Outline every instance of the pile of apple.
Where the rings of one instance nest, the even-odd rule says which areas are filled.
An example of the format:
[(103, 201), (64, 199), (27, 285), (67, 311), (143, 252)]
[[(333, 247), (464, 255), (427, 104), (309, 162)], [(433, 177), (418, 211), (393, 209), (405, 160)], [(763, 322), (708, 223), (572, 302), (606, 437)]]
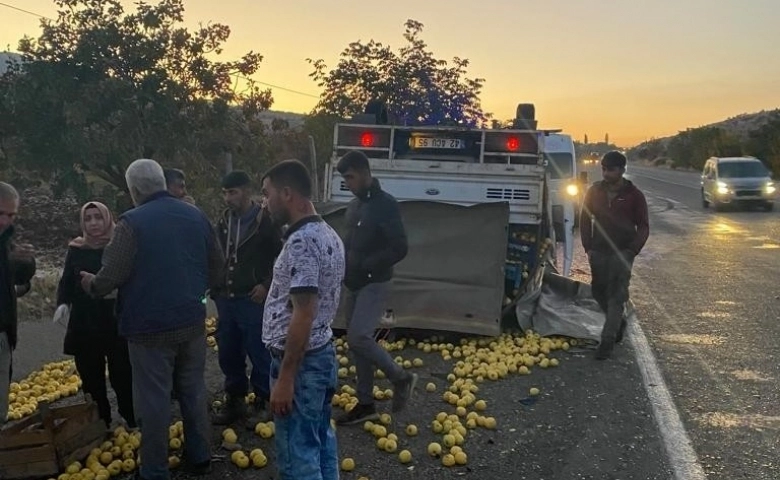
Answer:
[(137, 454), (141, 440), (141, 435), (138, 431), (130, 433), (123, 427), (118, 427), (114, 432), (111, 440), (106, 441), (98, 447), (93, 449), (83, 463), (78, 461), (67, 466), (66, 470), (55, 479), (49, 480), (108, 480), (121, 474), (133, 472), (140, 463), (140, 458)]
[[(394, 342), (379, 342), (390, 352), (403, 350), (409, 347), (415, 347), (425, 353), (438, 352), (444, 360), (454, 362), (441, 398), (452, 410), (439, 412), (430, 423), (430, 429), (439, 439), (428, 445), (426, 455), (440, 460), (443, 465), (449, 467), (468, 464), (468, 456), (464, 448), (469, 432), (477, 428), (498, 429), (498, 422), (494, 417), (487, 415), (488, 405), (487, 400), (478, 398), (480, 384), (486, 381), (498, 381), (513, 375), (531, 375), (535, 368), (547, 369), (557, 367), (560, 360), (551, 357), (551, 353), (560, 350), (567, 351), (577, 340), (542, 337), (530, 330), (522, 334), (504, 334), (495, 338), (463, 338), (458, 344), (446, 343), (435, 337), (418, 342), (412, 339), (404, 339)], [(378, 423), (365, 422), (364, 430), (373, 436), (378, 450), (395, 454), (399, 447), (399, 436), (388, 430), (393, 421), (389, 414), (382, 414)], [(346, 411), (351, 410), (357, 403), (354, 387), (343, 385), (333, 397), (332, 404)], [(336, 339), (338, 359), (342, 370), (351, 371), (347, 354), (349, 347), (345, 339)], [(399, 356), (395, 358), (395, 362), (406, 368), (424, 365), (421, 359), (406, 360)], [(381, 400), (392, 398), (393, 391), (374, 387), (374, 399)], [(412, 461), (412, 453), (408, 450), (401, 450), (398, 454), (398, 459), (403, 465)], [(355, 461), (351, 458), (343, 458), (341, 468), (347, 472), (355, 469)], [(412, 437), (418, 434), (418, 426), (410, 424), (405, 427), (406, 436)], [(435, 383), (431, 382), (425, 386), (426, 392), (433, 394), (439, 389)], [(539, 388), (533, 387), (528, 391), (532, 397), (540, 394)], [(384, 378), (384, 374), (379, 370), (374, 374), (378, 378)]]
[(19, 420), (31, 415), (37, 411), (39, 403), (45, 402), (49, 403), (78, 393), (82, 383), (76, 372), (74, 360), (65, 360), (46, 364), (40, 369), (29, 374), (23, 381), (10, 383), (9, 398), (9, 409), (7, 416), (8, 421)]

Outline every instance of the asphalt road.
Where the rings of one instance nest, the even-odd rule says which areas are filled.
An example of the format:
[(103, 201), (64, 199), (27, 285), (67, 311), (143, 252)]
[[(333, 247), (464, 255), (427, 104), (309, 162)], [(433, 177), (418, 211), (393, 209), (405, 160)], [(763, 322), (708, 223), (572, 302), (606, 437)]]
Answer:
[[(632, 293), (642, 327), (646, 333), (703, 468), (709, 479), (725, 480), (748, 479), (780, 479), (780, 368), (778, 364), (777, 339), (780, 334), (780, 213), (757, 211), (715, 213), (701, 207), (698, 173), (629, 165), (627, 177), (643, 190), (651, 204), (651, 237), (635, 268)], [(599, 179), (600, 172), (591, 170), (591, 180)]]

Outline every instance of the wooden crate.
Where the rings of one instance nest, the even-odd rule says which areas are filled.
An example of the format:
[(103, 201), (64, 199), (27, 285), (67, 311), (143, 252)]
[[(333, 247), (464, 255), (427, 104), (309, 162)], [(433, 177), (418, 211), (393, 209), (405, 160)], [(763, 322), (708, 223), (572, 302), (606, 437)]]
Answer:
[(57, 476), (71, 463), (82, 460), (87, 457), (92, 449), (98, 447), (107, 437), (105, 424), (99, 417), (97, 406), (88, 395), (84, 402), (72, 405), (55, 407), (48, 404), (39, 404), (39, 411), (35, 414), (7, 427), (0, 432), (0, 479), (11, 480)]

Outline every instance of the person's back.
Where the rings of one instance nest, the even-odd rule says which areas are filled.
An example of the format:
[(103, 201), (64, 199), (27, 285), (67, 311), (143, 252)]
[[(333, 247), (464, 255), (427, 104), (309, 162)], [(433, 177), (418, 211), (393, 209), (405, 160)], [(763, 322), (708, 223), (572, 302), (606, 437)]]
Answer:
[(202, 322), (206, 313), (203, 298), (209, 286), (209, 268), (208, 259), (213, 240), (213, 231), (207, 218), (200, 210), (163, 192), (138, 207), (123, 214), (120, 219), (126, 221), (133, 231), (137, 246), (134, 268), (126, 284), (120, 287), (120, 332), (126, 336), (166, 331)]
[(135, 410), (140, 421), (142, 437), (141, 454), (144, 460), (138, 477), (145, 480), (168, 480), (170, 476), (168, 465), (168, 428), (172, 416), (168, 404), (175, 383), (185, 427), (186, 465), (192, 474), (203, 474), (210, 469), (210, 437), (204, 377), (206, 350), (204, 321), (206, 312), (203, 300), (207, 289), (218, 284), (224, 263), (213, 229), (204, 214), (193, 206), (175, 199), (168, 193), (162, 168), (154, 160), (143, 159), (134, 161), (127, 169), (126, 179), (136, 207), (122, 215), (116, 225), (111, 242), (105, 248), (101, 270), (95, 275), (81, 271), (82, 287), (93, 295), (103, 296), (118, 287), (119, 331), (127, 339), (133, 374), (133, 391), (144, 393), (134, 399)]

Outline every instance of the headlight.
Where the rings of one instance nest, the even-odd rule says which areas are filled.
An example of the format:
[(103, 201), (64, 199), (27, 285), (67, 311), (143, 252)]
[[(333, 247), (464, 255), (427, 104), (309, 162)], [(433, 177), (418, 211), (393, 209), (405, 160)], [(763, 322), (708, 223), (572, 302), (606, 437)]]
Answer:
[(775, 193), (776, 189), (776, 188), (773, 182), (768, 182), (765, 187), (765, 190), (767, 194), (771, 194)]
[(720, 194), (725, 194), (729, 193), (729, 189), (727, 184), (725, 182), (719, 181), (717, 183), (717, 192)]
[(568, 184), (566, 188), (566, 193), (570, 196), (577, 196), (579, 192), (579, 187), (575, 184)]

